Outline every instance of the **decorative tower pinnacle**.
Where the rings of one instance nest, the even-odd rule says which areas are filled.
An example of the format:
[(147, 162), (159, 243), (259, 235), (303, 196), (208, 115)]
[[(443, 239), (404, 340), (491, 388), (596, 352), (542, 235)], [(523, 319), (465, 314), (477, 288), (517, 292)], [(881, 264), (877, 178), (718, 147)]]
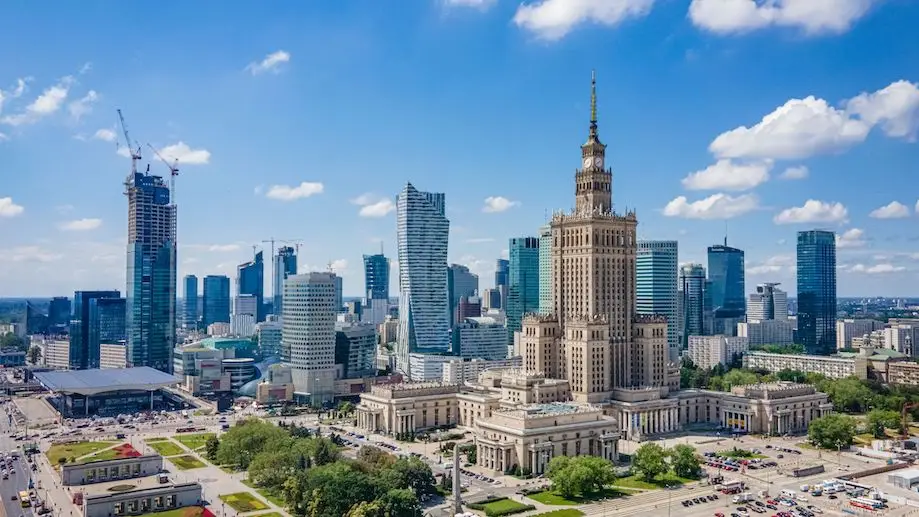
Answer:
[(606, 146), (599, 140), (598, 129), (596, 83), (596, 73), (592, 70), (591, 81), (591, 96), (589, 136), (587, 141), (581, 146), (582, 152), (582, 167), (576, 175), (576, 211), (580, 212), (591, 211), (608, 212), (612, 210), (611, 190), (612, 186), (611, 173), (605, 164), (605, 152)]
[(591, 88), (591, 110), (590, 129), (589, 133), (590, 141), (599, 141), (598, 138), (597, 102), (596, 93), (596, 75), (595, 70), (592, 71)]

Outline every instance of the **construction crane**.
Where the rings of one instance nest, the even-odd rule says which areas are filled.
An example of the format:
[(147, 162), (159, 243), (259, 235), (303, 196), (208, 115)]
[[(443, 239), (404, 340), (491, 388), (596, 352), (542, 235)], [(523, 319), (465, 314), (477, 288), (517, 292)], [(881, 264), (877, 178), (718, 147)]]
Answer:
[(901, 411), (901, 419), (900, 423), (901, 439), (905, 440), (910, 437), (909, 430), (908, 420), (909, 416), (909, 410), (915, 408), (919, 408), (919, 402), (913, 402), (911, 403), (905, 403)]
[[(141, 160), (142, 157), (141, 152), (141, 146), (135, 142), (132, 144), (121, 109), (117, 109), (117, 111), (119, 118), (122, 131), (125, 138), (127, 147), (132, 163), (132, 175), (137, 172), (137, 162)], [(134, 146), (134, 145), (136, 145), (136, 151)]]
[(290, 244), (294, 246), (296, 251), (296, 254), (299, 255), (299, 252), (300, 246), (304, 244), (302, 240), (283, 240), (279, 242), (281, 242), (286, 244)]
[(178, 163), (178, 158), (175, 158), (173, 163), (171, 164), (163, 157), (159, 151), (150, 144), (148, 142), (148, 146), (154, 153), (170, 170), (170, 195), (175, 205), (175, 177), (179, 174)]

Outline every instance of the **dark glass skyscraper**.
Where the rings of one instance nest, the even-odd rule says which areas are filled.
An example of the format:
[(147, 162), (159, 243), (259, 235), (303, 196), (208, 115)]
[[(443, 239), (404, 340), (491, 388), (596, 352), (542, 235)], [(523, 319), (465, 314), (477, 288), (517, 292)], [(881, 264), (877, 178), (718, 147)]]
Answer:
[(709, 293), (711, 306), (710, 314), (713, 327), (710, 331), (714, 334), (736, 335), (736, 327), (738, 323), (743, 321), (746, 305), (744, 259), (744, 251), (739, 249), (727, 246), (726, 241), (724, 245), (716, 245), (708, 247), (708, 279), (710, 283), (710, 289)]
[(521, 330), (521, 321), (524, 314), (538, 311), (539, 307), (539, 237), (521, 237), (509, 239), (509, 254), (508, 289), (506, 309), (507, 319), (507, 328), (512, 338), (513, 332)]
[(448, 296), (450, 300), (450, 310), (451, 326), (458, 323), (455, 318), (456, 312), (460, 299), (464, 297), (468, 298), (476, 295), (478, 291), (479, 277), (470, 271), (468, 267), (458, 264), (451, 264), (448, 268)]
[(162, 177), (143, 173), (131, 172), (125, 183), (125, 193), (128, 198), (129, 209), (126, 283), (126, 312), (128, 362), (134, 366), (149, 366), (165, 372), (172, 372), (172, 352), (175, 344), (176, 326), (176, 206), (171, 202), (169, 187)]
[(183, 326), (186, 328), (196, 328), (199, 316), (198, 309), (198, 277), (194, 275), (186, 275), (184, 278), (184, 289), (183, 298), (184, 302), (183, 319)]
[(381, 299), (388, 300), (389, 296), (390, 270), (390, 264), (389, 259), (382, 254), (366, 255), (363, 256), (365, 275), (365, 294), (368, 299)]
[(280, 316), (282, 312), (284, 284), (284, 280), (289, 276), (297, 274), (297, 256), (293, 247), (286, 247), (279, 248), (276, 255), (273, 259), (274, 260), (272, 284), (272, 294), (273, 298), (272, 311), (274, 315)]
[[(70, 369), (76, 369), (99, 368), (100, 343), (99, 339), (104, 335), (106, 338), (113, 334), (121, 340), (125, 340), (125, 304), (119, 291), (78, 291), (74, 293), (73, 312), (70, 321)], [(107, 329), (100, 335), (100, 323)], [(114, 304), (100, 303), (103, 298), (106, 302), (114, 300)]]
[(239, 265), (237, 271), (237, 295), (254, 295), (257, 304), (256, 311), (256, 320), (259, 322), (264, 321), (265, 317), (264, 298), (264, 273), (263, 252), (256, 253), (253, 260)]
[(230, 282), (228, 277), (224, 276), (207, 275), (203, 281), (203, 324), (205, 328), (210, 324), (219, 322), (230, 323)]
[(499, 293), (501, 302), (499, 306), (492, 308), (498, 308), (506, 310), (508, 292), (509, 276), (510, 261), (505, 259), (497, 259), (496, 263), (495, 280), (495, 288)]
[(52, 333), (58, 332), (63, 329), (69, 326), (69, 323), (72, 312), (72, 307), (71, 300), (66, 297), (54, 297), (50, 302), (48, 312), (48, 325)]
[(797, 241), (797, 321), (799, 338), (808, 354), (829, 355), (836, 351), (836, 256), (835, 233), (831, 231), (811, 230), (798, 232)]

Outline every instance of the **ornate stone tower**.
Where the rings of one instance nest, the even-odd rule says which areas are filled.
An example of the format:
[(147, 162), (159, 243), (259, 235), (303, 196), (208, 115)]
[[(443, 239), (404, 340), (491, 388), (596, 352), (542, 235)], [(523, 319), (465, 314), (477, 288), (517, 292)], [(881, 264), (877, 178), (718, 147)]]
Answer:
[(591, 92), (591, 116), (588, 140), (581, 146), (582, 152), (582, 167), (576, 174), (576, 201), (575, 212), (582, 213), (595, 211), (602, 213), (612, 211), (612, 176), (611, 169), (606, 168), (605, 157), (606, 146), (600, 142), (598, 132), (596, 88), (596, 76), (592, 73)]

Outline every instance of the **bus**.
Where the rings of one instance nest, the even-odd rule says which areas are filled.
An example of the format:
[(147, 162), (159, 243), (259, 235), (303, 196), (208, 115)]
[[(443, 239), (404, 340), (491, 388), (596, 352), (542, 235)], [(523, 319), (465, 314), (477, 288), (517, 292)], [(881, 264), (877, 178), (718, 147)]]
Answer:
[(720, 491), (725, 494), (734, 494), (739, 493), (743, 491), (745, 487), (744, 482), (739, 480), (733, 480), (722, 483)]
[(850, 499), (850, 505), (860, 508), (872, 510), (877, 510), (882, 509), (884, 505), (882, 501), (877, 500), (873, 499), (860, 497)]
[(21, 507), (25, 508), (31, 506), (29, 491), (21, 491), (17, 494), (20, 500)]

